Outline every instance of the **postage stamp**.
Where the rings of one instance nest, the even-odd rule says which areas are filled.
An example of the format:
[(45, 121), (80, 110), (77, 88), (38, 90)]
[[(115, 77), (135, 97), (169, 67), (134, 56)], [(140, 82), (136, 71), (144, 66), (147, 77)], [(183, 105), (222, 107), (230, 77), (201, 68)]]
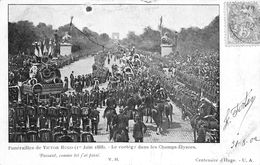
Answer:
[(225, 4), (226, 8), (226, 40), (227, 45), (259, 45), (260, 43), (260, 12), (259, 3), (255, 2), (229, 2)]

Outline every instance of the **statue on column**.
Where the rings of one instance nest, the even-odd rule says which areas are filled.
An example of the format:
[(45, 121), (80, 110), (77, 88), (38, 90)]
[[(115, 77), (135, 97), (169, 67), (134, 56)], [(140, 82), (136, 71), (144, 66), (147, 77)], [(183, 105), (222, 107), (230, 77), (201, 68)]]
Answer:
[(174, 36), (171, 37), (173, 38), (170, 38), (168, 32), (164, 33), (164, 34), (161, 39), (161, 44), (164, 45), (172, 46), (172, 50), (175, 51), (177, 46), (177, 38), (178, 40), (177, 32), (175, 32)]

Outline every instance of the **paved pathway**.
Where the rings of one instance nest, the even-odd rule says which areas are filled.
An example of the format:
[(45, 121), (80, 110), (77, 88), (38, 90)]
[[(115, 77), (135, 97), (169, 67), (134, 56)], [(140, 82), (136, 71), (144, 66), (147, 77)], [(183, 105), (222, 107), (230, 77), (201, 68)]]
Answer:
[[(163, 129), (160, 135), (156, 135), (156, 127), (155, 123), (145, 123), (147, 127), (148, 128), (144, 138), (144, 142), (193, 142), (193, 133), (189, 121), (183, 121), (181, 118), (181, 110), (173, 103), (172, 102), (173, 108), (173, 122), (170, 128), (168, 128), (165, 116), (164, 118), (164, 122), (162, 126)], [(95, 136), (95, 140), (98, 142), (108, 142), (108, 138), (109, 134), (106, 130), (106, 119), (101, 118), (101, 120), (99, 124), (99, 135)], [(134, 124), (133, 120), (129, 120), (129, 132), (130, 142), (134, 142), (134, 140), (132, 136), (133, 128), (133, 124)], [(107, 59), (105, 64), (109, 69), (114, 64), (115, 64), (119, 65), (118, 61), (114, 61), (114, 59), (111, 59), (111, 62), (109, 66), (107, 63)], [(97, 109), (101, 112), (102, 117), (105, 107)], [(117, 108), (117, 112), (119, 113), (118, 110)]]
[[(173, 106), (173, 123), (172, 123), (170, 128), (167, 128), (167, 124), (165, 116), (163, 119), (162, 131), (160, 135), (156, 135), (156, 127), (155, 123), (145, 123), (147, 127), (148, 128), (144, 138), (144, 142), (193, 142), (193, 133), (189, 121), (183, 121), (181, 118), (181, 111), (175, 104), (171, 102)], [(106, 119), (102, 118), (103, 113), (105, 109), (105, 107), (100, 108), (99, 106), (98, 109), (100, 112), (100, 121), (99, 126), (98, 135), (93, 136), (97, 142), (109, 142), (109, 132), (106, 131)], [(134, 140), (132, 136), (134, 120), (130, 120), (129, 123), (129, 132), (130, 142), (134, 142)], [(111, 71), (111, 66), (114, 64), (120, 65), (117, 59), (115, 61), (113, 57), (110, 61), (110, 64), (108, 64), (106, 59), (105, 66), (108, 67)], [(105, 83), (100, 85), (101, 88), (106, 87), (108, 83)], [(86, 67), (92, 67), (92, 64), (91, 66), (87, 65)], [(86, 68), (85, 68), (88, 72), (90, 70)], [(117, 109), (116, 108), (118, 114), (119, 112), (117, 107)], [(73, 70), (73, 67), (69, 69)], [(90, 90), (90, 87), (86, 89)], [(83, 71), (78, 71), (81, 72)]]

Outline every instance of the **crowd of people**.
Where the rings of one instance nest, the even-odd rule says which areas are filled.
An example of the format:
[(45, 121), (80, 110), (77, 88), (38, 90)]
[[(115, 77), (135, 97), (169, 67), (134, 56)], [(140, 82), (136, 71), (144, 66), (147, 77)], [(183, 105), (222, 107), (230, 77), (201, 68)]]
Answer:
[[(147, 123), (149, 118), (156, 123), (159, 128), (163, 120), (161, 117), (162, 113), (158, 108), (157, 104), (167, 102), (168, 96), (174, 101), (176, 96), (171, 93), (172, 91), (167, 88), (160, 74), (156, 75), (152, 69), (146, 67), (141, 63), (135, 64), (136, 58), (142, 59), (145, 57), (135, 56), (133, 50), (126, 53), (129, 57), (127, 61), (120, 60), (124, 66), (123, 68), (114, 67), (112, 74), (108, 71), (102, 83), (108, 81), (108, 88), (100, 88), (100, 79), (93, 74), (81, 75), (74, 75), (73, 70), (69, 77), (65, 77), (64, 82), (64, 89), (60, 95), (50, 95), (41, 102), (36, 94), (29, 99), (22, 95), (21, 101), (12, 101), (9, 105), (9, 142), (32, 142), (36, 141), (45, 142), (73, 142), (95, 142), (93, 135), (98, 135), (100, 117), (106, 118), (107, 122), (107, 129), (109, 132), (109, 139), (118, 142), (129, 142), (129, 120), (134, 120), (133, 131), (133, 136), (136, 142), (142, 142), (147, 128), (143, 121), (145, 115)], [(107, 52), (94, 57), (99, 59), (99, 63), (104, 64), (104, 60), (108, 60), (109, 63), (113, 54), (117, 57), (118, 52)], [(13, 85), (21, 80), (15, 73), (9, 81), (9, 85)], [(127, 74), (124, 70), (126, 67), (130, 68), (133, 74)], [(99, 108), (105, 107), (104, 114), (100, 114)], [(104, 65), (96, 65), (99, 67), (104, 67)], [(215, 113), (214, 109), (209, 113)], [(205, 58), (204, 62), (210, 60)], [(86, 88), (92, 88), (88, 91)], [(119, 108), (119, 114), (117, 111)]]
[[(145, 93), (151, 93), (150, 89), (153, 86), (147, 82), (148, 78), (143, 77), (142, 79), (137, 78), (135, 81), (130, 81), (121, 75), (120, 77), (114, 76), (106, 79), (111, 80), (108, 84), (117, 84), (110, 89), (99, 89), (99, 81), (90, 74), (85, 76), (79, 75), (75, 77), (73, 71), (70, 76), (70, 81), (66, 77), (64, 81), (65, 87), (64, 92), (60, 94), (60, 97), (58, 98), (51, 94), (43, 101), (39, 101), (36, 95), (30, 99), (23, 97), (21, 102), (10, 102), (9, 109), (9, 115), (10, 141), (59, 141), (58, 134), (60, 136), (73, 137), (72, 140), (75, 141), (84, 140), (84, 138), (79, 136), (85, 133), (86, 130), (90, 136), (90, 131), (94, 134), (98, 134), (98, 126), (100, 114), (96, 107), (100, 107), (107, 106), (103, 117), (107, 117), (106, 113), (112, 109), (114, 115), (119, 118), (112, 121), (112, 123), (108, 123), (111, 130), (119, 132), (117, 129), (126, 130), (128, 129), (121, 126), (129, 124), (122, 124), (120, 115), (117, 116), (115, 109), (119, 105), (124, 119), (134, 118), (138, 121), (134, 127), (134, 135), (138, 141), (143, 141), (139, 134), (144, 130), (145, 126), (140, 120), (140, 116), (133, 116), (133, 112), (137, 104), (139, 105), (143, 102), (139, 95), (140, 94), (145, 95)], [(112, 133), (109, 138), (115, 140), (116, 134)], [(152, 101), (145, 102), (151, 107)], [(86, 90), (87, 87), (93, 87), (90, 91)], [(132, 111), (130, 117), (128, 112), (128, 110)], [(70, 90), (66, 92), (66, 91), (70, 86)], [(158, 89), (161, 88), (157, 86)]]
[(187, 74), (192, 75), (199, 79), (200, 79), (205, 82), (206, 82), (212, 86), (219, 87), (219, 76), (220, 78), (219, 71), (219, 52), (212, 50), (206, 50), (200, 49), (202, 50), (197, 50), (192, 53), (184, 58), (181, 55), (177, 56), (175, 63), (178, 63), (178, 69), (179, 71)]
[[(9, 81), (9, 86), (12, 86), (17, 85), (18, 81), (21, 82), (22, 82), (26, 81), (29, 77), (29, 71), (31, 66), (35, 63), (41, 63), (42, 61), (42, 59), (36, 56), (30, 54), (20, 53), (16, 55), (9, 55), (8, 64)], [(58, 56), (56, 59), (52, 61), (53, 65), (56, 65), (57, 68), (61, 68), (74, 62), (77, 61), (85, 56), (85, 54), (81, 53), (76, 54), (63, 56)]]

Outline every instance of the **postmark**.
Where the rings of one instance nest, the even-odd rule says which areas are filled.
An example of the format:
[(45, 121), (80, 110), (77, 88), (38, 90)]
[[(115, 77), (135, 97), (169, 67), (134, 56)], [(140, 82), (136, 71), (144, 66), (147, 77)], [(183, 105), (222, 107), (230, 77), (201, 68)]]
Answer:
[(226, 40), (227, 46), (238, 46), (243, 45), (241, 46), (259, 45), (260, 43), (260, 7), (258, 2), (229, 2), (225, 4), (226, 8), (226, 31), (227, 29)]

